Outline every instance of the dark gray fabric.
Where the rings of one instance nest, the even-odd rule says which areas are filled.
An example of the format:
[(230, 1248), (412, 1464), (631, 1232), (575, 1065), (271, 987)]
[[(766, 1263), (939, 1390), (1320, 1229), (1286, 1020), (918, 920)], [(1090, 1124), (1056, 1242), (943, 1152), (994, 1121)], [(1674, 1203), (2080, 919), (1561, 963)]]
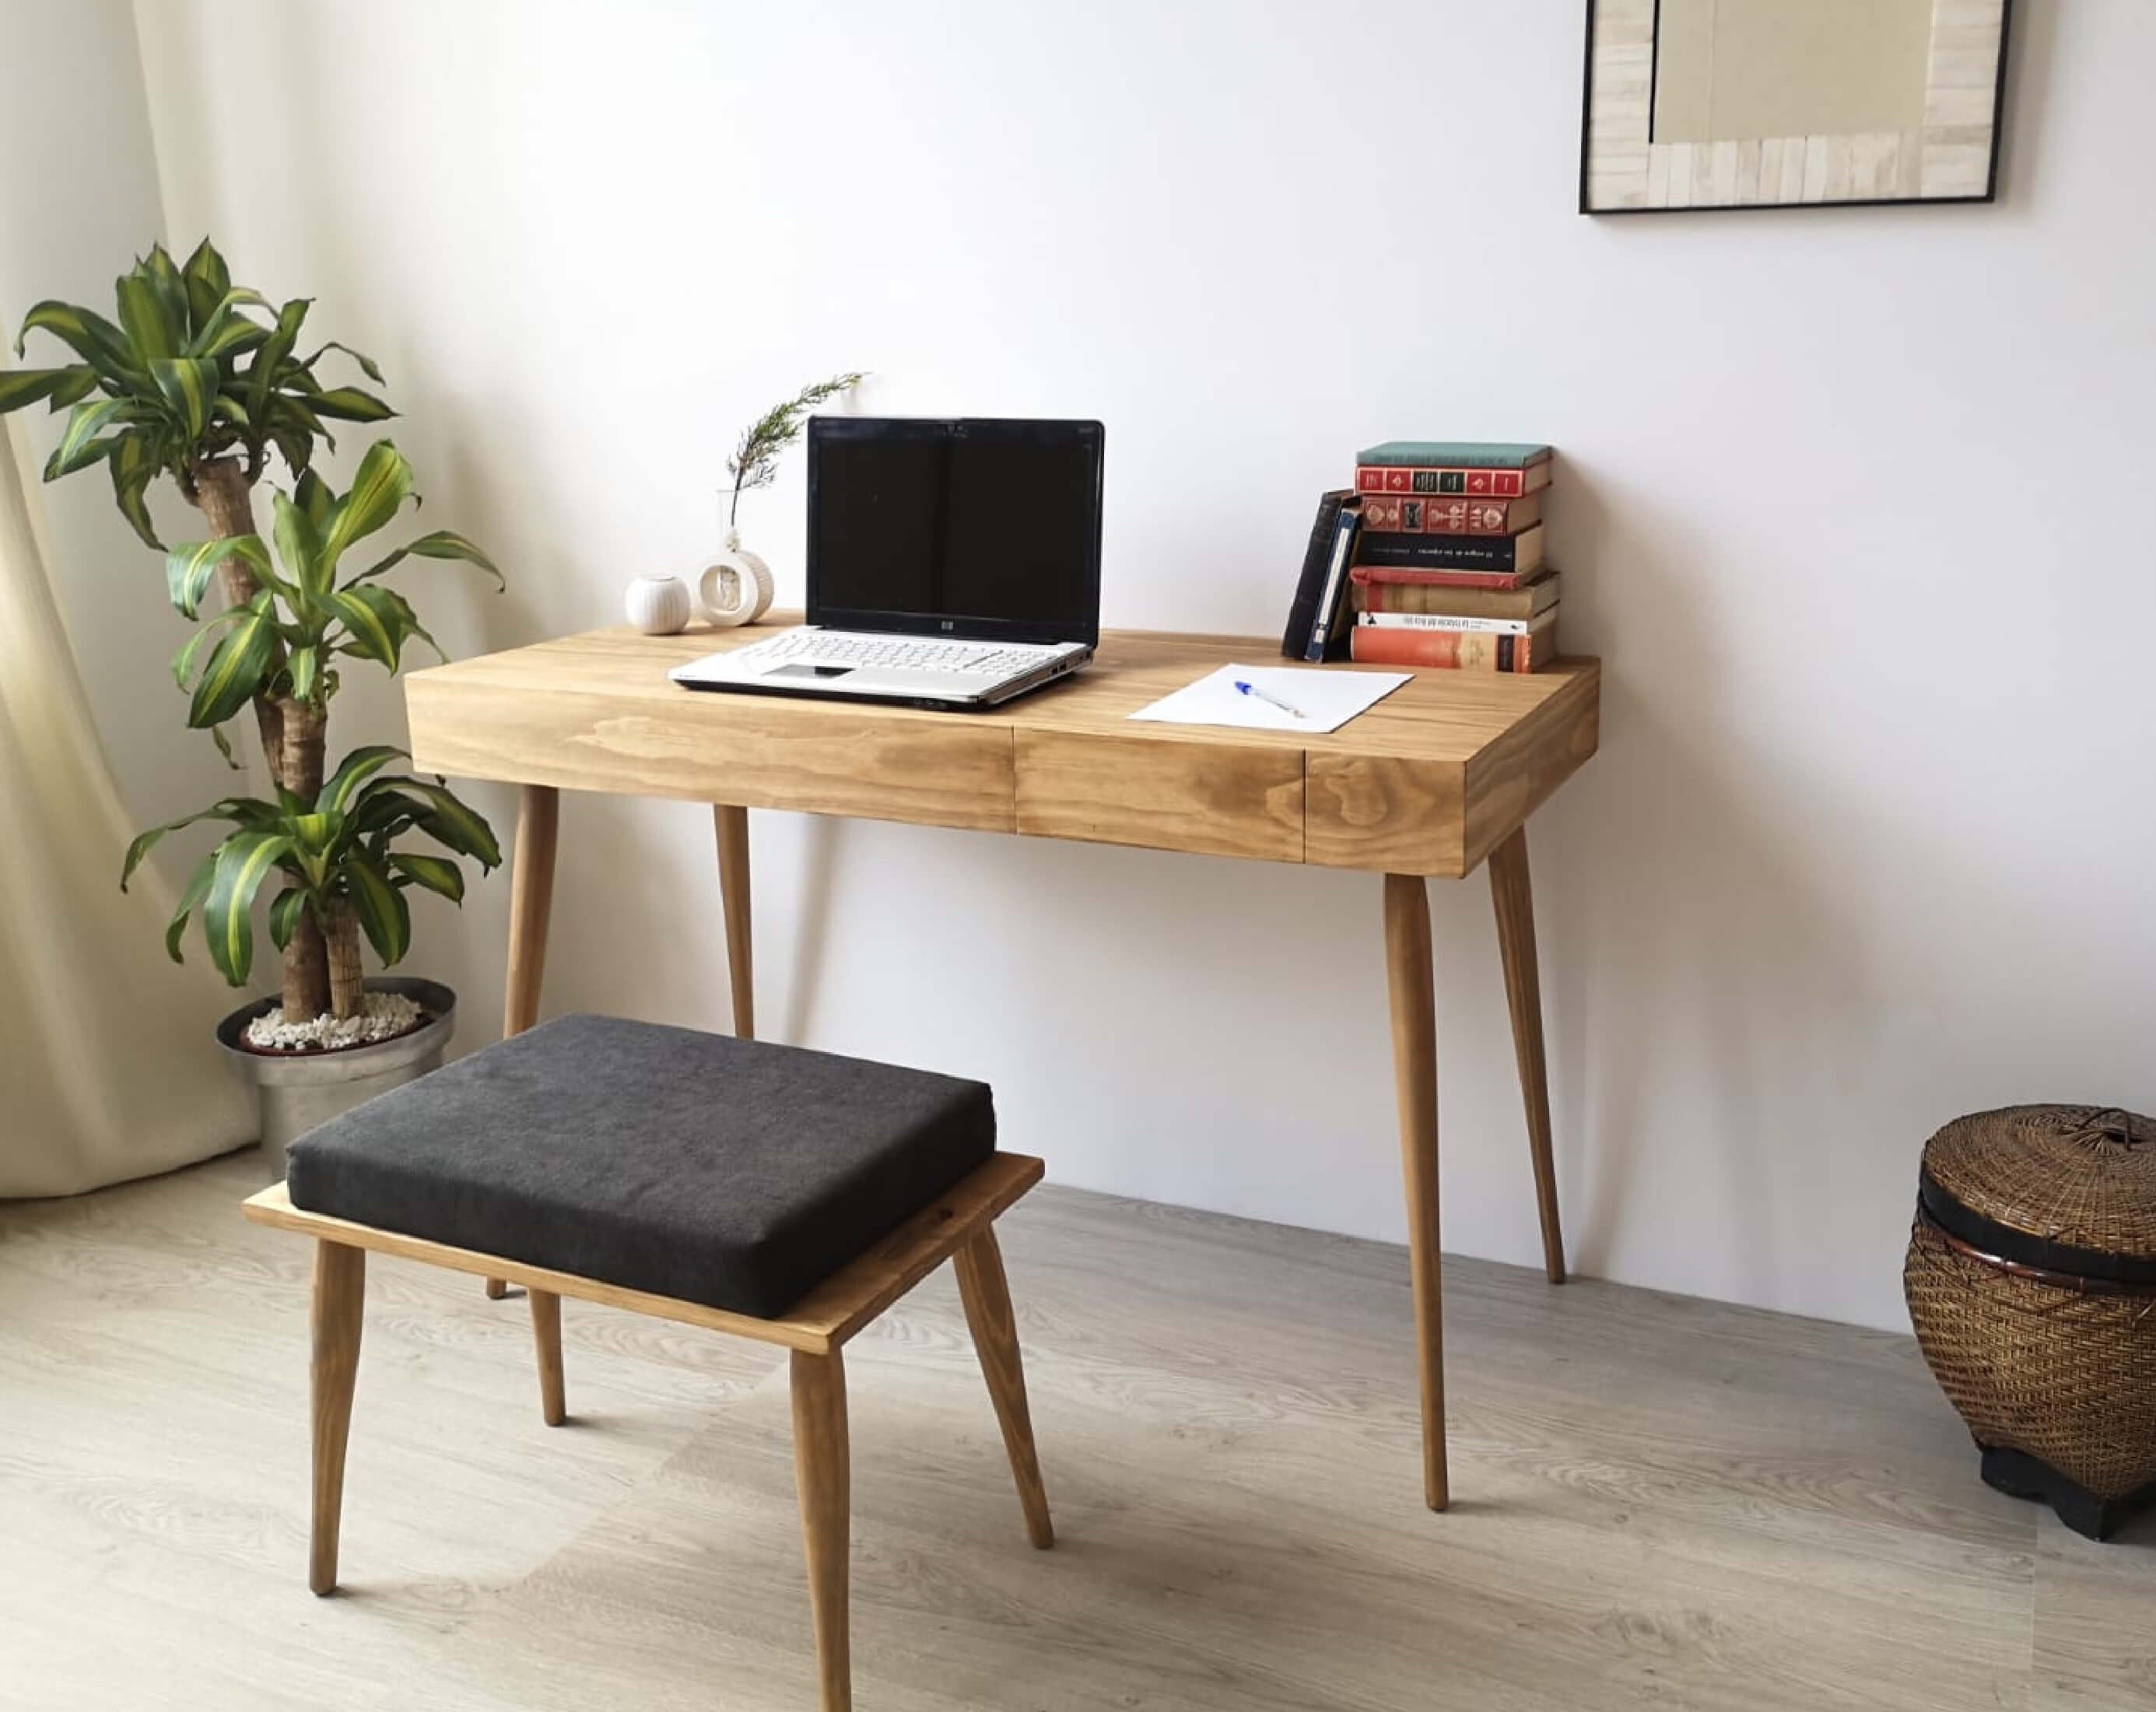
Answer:
[(771, 1317), (985, 1160), (995, 1146), (991, 1090), (979, 1082), (808, 1051), (600, 1016), (562, 1018), (470, 1056), (326, 1123), (294, 1144), (288, 1154), (288, 1190), (295, 1206), (469, 1249), (760, 1317)]

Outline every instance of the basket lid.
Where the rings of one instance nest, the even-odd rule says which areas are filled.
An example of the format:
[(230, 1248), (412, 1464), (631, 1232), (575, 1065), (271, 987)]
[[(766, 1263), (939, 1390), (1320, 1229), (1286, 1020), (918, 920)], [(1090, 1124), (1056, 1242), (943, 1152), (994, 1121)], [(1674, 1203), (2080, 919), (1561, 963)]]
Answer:
[(1961, 1117), (1938, 1130), (1925, 1148), (1921, 1185), (1924, 1206), (1946, 1229), (1989, 1252), (2086, 1277), (2129, 1278), (2156, 1275), (2156, 1120), (2117, 1108), (2053, 1104), (2004, 1108)]

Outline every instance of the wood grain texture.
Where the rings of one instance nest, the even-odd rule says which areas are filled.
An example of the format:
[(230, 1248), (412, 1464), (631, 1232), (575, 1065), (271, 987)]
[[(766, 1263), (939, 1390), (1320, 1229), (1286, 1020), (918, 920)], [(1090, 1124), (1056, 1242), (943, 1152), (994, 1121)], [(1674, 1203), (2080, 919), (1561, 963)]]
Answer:
[(850, 1452), (844, 1357), (838, 1350), (819, 1356), (796, 1350), (790, 1359), (794, 1467), (814, 1639), (821, 1712), (849, 1712), (853, 1704), (851, 1688), (850, 1597)]
[(1553, 1284), (1564, 1283), (1566, 1268), (1555, 1177), (1537, 955), (1526, 830), (1519, 827), (1491, 852), (1488, 866), (1511, 1026), (1525, 1112), (1547, 1276)]
[(349, 1432), (362, 1327), (366, 1255), (362, 1250), (325, 1239), (316, 1243), (311, 1320), (311, 1345), (310, 1375), (312, 1449), (312, 1493), (308, 1585), (316, 1596), (328, 1596), (336, 1586), (342, 1497)]
[(544, 1422), (550, 1427), (562, 1427), (567, 1419), (561, 1322), (561, 1300), (558, 1293), (535, 1288), (528, 1291)]
[(1527, 676), (1425, 671), (1337, 733), (1314, 735), (1130, 723), (1130, 713), (1225, 663), (1276, 659), (1264, 640), (1105, 632), (1096, 662), (1072, 678), (998, 708), (967, 714), (687, 691), (667, 681), (669, 668), (769, 633), (756, 628), (665, 637), (605, 630), (440, 666), (407, 678), (408, 712), (419, 765), (452, 774), (587, 789), (1075, 838), (1280, 861), (1459, 877), (1592, 752), (1600, 676), (1596, 661), (1571, 659)]
[(747, 810), (739, 805), (719, 804), (713, 810), (735, 1035), (742, 1039), (754, 1039), (754, 1019), (750, 859)]
[[(1979, 1483), (1969, 1442), (1907, 1338), (1768, 1314), (1451, 1257), (1445, 1279), (1457, 1502), (1442, 1519), (1399, 1501), (1419, 1464), (1407, 1257), (1400, 1247), (1048, 1187), (1030, 1193), (997, 1227), (1026, 1330), (1026, 1380), (1055, 1483), (1057, 1550), (1037, 1555), (1012, 1524), (1006, 1468), (956, 1288), (938, 1272), (847, 1346), (855, 1553), (851, 1591), (857, 1702), (880, 1711), (1584, 1712), (1654, 1707), (1690, 1712), (2146, 1712), (2156, 1698), (2156, 1517), (2100, 1548)], [(593, 1707), (793, 1712), (816, 1704), (782, 1352), (640, 1315), (570, 1309), (562, 1329), (578, 1380), (575, 1430), (536, 1430), (528, 1333), (451, 1273), (379, 1255), (368, 1262), (366, 1380), (343, 1529), (350, 1598), (315, 1603), (295, 1574), (307, 1550), (308, 1245), (232, 1215), (267, 1173), (254, 1152), (86, 1196), (0, 1206), (0, 1705), (248, 1712), (592, 1712)]]
[(1298, 750), (1243, 745), (1173, 743), (1096, 733), (1019, 730), (1015, 733), (1016, 827), (1020, 834), (1289, 862), (1303, 860), (1304, 816), (1303, 758)]
[(258, 1223), (464, 1272), (501, 1278), (533, 1290), (599, 1303), (818, 1355), (837, 1349), (1041, 1180), (1043, 1162), (1029, 1156), (999, 1153), (801, 1298), (784, 1316), (766, 1319), (661, 1296), (297, 1209), (281, 1182), (259, 1191), (242, 1203), (245, 1216)]
[(1425, 1503), (1430, 1509), (1442, 1511), (1449, 1504), (1440, 1225), (1435, 995), (1426, 882), (1419, 875), (1387, 875), (1383, 883), (1383, 912), (1393, 1046), (1418, 1355)]
[(953, 1266), (966, 1317), (1004, 1439), (1019, 1497), (1029, 1542), (1037, 1549), (1046, 1550), (1054, 1545), (1054, 1531), (1037, 1455), (1025, 1386), (1020, 1344), (999, 1247), (992, 1226), (980, 1231), (953, 1255)]

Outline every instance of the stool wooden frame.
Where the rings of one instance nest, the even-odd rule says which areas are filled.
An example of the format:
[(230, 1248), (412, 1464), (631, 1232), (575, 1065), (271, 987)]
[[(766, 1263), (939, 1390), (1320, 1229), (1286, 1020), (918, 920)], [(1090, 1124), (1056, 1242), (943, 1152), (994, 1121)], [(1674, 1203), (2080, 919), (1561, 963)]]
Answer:
[(1053, 1545), (1053, 1529), (1033, 1439), (1017, 1331), (993, 1221), (1041, 1179), (1041, 1160), (1001, 1152), (814, 1289), (782, 1318), (762, 1319), (307, 1211), (293, 1206), (281, 1182), (247, 1200), (243, 1209), (250, 1220), (316, 1238), (312, 1304), (313, 1496), (310, 1586), (319, 1596), (336, 1589), (343, 1478), (361, 1334), (366, 1252), (370, 1250), (525, 1286), (531, 1305), (543, 1420), (555, 1427), (567, 1420), (560, 1332), (560, 1300), (564, 1295), (786, 1347), (790, 1352), (795, 1465), (824, 1712), (851, 1708), (849, 1612), (850, 1461), (843, 1345), (947, 1259), (953, 1262), (965, 1313), (1010, 1461), (1029, 1540), (1037, 1549)]

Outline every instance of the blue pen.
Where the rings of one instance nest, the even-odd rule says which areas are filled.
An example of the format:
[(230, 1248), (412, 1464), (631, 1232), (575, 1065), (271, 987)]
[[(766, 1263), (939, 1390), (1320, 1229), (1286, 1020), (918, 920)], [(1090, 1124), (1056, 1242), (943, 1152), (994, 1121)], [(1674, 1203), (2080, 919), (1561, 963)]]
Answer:
[(1264, 702), (1298, 719), (1307, 718), (1307, 715), (1301, 709), (1245, 681), (1236, 680), (1234, 686), (1242, 694)]

